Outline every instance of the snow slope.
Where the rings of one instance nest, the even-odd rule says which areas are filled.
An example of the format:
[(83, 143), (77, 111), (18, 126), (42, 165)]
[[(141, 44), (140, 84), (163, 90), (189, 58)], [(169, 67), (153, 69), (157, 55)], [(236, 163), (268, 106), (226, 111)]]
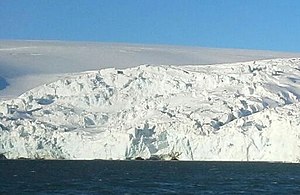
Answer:
[(60, 78), (63, 78), (65, 73), (72, 73), (90, 70), (98, 70), (104, 68), (125, 68), (134, 67), (142, 64), (161, 65), (212, 64), (221, 63), (225, 63), (275, 58), (288, 57), (300, 57), (300, 54), (283, 53), (275, 52), (228, 49), (220, 49), (189, 47), (143, 45), (116, 44), (102, 43), (83, 43), (40, 41), (0, 41), (0, 78), (0, 90), (0, 99), (5, 99), (14, 98), (31, 89), (46, 83), (52, 82)]
[(59, 80), (40, 86), (28, 91), (16, 98), (0, 102), (0, 152), (8, 158), (17, 158), (21, 157), (32, 158), (63, 159), (133, 159), (137, 157), (149, 158), (154, 155), (166, 159), (175, 155), (181, 160), (226, 160), (249, 161), (275, 161), (298, 162), (300, 158), (299, 142), (300, 122), (299, 116), (300, 78), (300, 58), (291, 58), (289, 59), (275, 59), (213, 65), (189, 65), (184, 66), (162, 65), (143, 65), (131, 68), (111, 68), (65, 75)]

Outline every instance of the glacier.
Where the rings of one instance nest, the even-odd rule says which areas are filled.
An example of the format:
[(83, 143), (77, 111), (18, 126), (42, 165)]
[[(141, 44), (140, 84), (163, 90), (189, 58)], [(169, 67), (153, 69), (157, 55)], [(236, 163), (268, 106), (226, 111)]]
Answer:
[(106, 68), (94, 71), (89, 71), (78, 73), (70, 73), (55, 81), (37, 87), (27, 91), (18, 97), (6, 100), (0, 101), (0, 153), (9, 159), (25, 158), (36, 159), (134, 159), (138, 157), (148, 159), (156, 155), (164, 159), (169, 159), (175, 155), (180, 160), (231, 161), (267, 161), (300, 162), (300, 117), (300, 58), (282, 58), (275, 59), (222, 64), (202, 65), (184, 65), (180, 66), (164, 65), (144, 65), (128, 68)]
[(92, 70), (97, 70), (107, 68), (130, 68), (138, 66), (142, 64), (161, 65), (174, 65), (178, 66), (195, 64), (200, 65), (224, 63), (280, 58), (287, 58), (300, 57), (300, 53), (294, 53), (267, 51), (236, 49), (208, 48), (161, 45), (130, 44), (112, 43), (83, 42), (49, 41), (0, 40), (0, 78), (0, 100), (15, 98), (27, 91), (31, 89), (47, 83), (53, 82), (64, 77), (66, 73), (74, 73)]

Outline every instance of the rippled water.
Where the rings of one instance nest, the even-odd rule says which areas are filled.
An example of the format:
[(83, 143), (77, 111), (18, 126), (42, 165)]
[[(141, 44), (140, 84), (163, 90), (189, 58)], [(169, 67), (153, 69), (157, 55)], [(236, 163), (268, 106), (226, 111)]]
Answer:
[(39, 161), (17, 160), (4, 160), (0, 162), (0, 194), (25, 194), (31, 194), (33, 193), (44, 194), (50, 193), (65, 194), (156, 194), (161, 193), (208, 194), (251, 194), (255, 193), (274, 194), (300, 194), (300, 164), (264, 163), (216, 162), (192, 162), (170, 161)]

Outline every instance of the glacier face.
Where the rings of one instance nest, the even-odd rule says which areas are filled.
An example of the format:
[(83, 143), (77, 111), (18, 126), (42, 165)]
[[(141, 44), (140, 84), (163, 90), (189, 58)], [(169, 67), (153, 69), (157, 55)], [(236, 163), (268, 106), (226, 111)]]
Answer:
[(105, 69), (68, 75), (67, 77), (33, 89), (14, 99), (0, 102), (0, 153), (11, 159), (23, 157), (27, 158), (64, 159), (133, 159), (137, 157), (149, 158), (155, 154), (167, 159), (176, 153), (179, 160), (219, 160), (242, 161), (275, 161), (298, 162), (300, 158), (299, 146), (300, 118), (299, 104), (300, 90), (300, 59), (279, 59), (256, 61), (228, 64), (189, 66), (159, 66), (143, 65), (138, 67), (125, 69)]

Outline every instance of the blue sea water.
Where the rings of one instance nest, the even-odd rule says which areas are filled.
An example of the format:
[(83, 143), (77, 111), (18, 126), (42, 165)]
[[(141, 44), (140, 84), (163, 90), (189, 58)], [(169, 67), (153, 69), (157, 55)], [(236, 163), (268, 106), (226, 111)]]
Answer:
[(0, 163), (0, 194), (300, 194), (300, 164), (266, 163), (232, 162), (194, 162), (172, 161), (102, 161), (98, 160), (92, 161), (69, 161), (23, 160), (2, 160)]

